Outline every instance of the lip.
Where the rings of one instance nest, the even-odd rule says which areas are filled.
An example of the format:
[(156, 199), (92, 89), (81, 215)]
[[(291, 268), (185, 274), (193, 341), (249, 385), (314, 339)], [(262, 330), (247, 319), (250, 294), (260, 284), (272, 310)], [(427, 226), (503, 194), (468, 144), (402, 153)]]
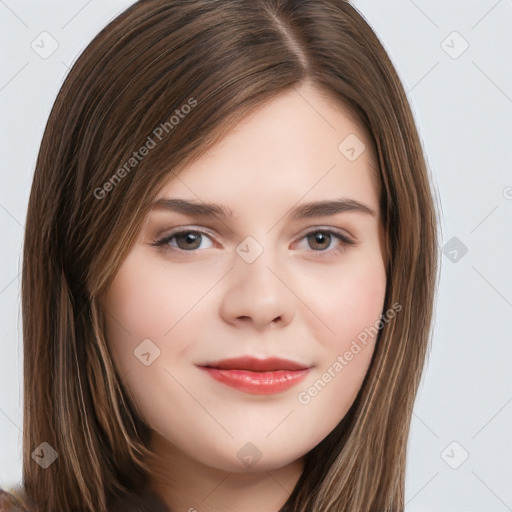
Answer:
[(249, 356), (221, 360), (216, 362), (199, 365), (199, 368), (206, 372), (215, 380), (243, 392), (254, 394), (268, 395), (285, 391), (304, 379), (310, 368), (297, 362), (276, 357), (272, 357), (264, 359), (259, 359)]

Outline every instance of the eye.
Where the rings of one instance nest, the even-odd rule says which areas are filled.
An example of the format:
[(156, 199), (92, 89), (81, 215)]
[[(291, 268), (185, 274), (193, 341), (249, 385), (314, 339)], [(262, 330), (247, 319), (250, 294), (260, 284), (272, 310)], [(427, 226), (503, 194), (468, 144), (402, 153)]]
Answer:
[[(178, 230), (174, 231), (152, 244), (156, 246), (165, 246), (176, 247), (180, 250), (187, 251), (189, 252), (199, 248), (203, 240), (210, 238), (208, 234), (202, 231), (186, 229), (187, 230)], [(171, 243), (175, 239), (176, 244)], [(204, 248), (208, 248), (213, 246), (211, 245), (208, 247), (201, 247)]]
[[(308, 246), (312, 248), (316, 258), (316, 256), (324, 257), (329, 255), (338, 254), (344, 251), (348, 246), (352, 246), (356, 244), (355, 242), (344, 234), (340, 232), (329, 229), (316, 229), (316, 230), (308, 232), (303, 238), (307, 240)], [(329, 249), (334, 239), (340, 242), (336, 247)]]

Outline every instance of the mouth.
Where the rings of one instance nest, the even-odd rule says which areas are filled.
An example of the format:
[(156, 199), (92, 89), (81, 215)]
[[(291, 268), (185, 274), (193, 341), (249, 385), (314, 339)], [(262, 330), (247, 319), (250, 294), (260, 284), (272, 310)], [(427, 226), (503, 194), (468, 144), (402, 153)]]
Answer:
[(212, 378), (221, 383), (250, 394), (259, 394), (263, 395), (274, 394), (285, 391), (304, 379), (311, 367), (294, 361), (275, 357), (264, 359), (259, 359), (249, 356), (227, 359), (199, 365), (199, 368), (208, 373)]

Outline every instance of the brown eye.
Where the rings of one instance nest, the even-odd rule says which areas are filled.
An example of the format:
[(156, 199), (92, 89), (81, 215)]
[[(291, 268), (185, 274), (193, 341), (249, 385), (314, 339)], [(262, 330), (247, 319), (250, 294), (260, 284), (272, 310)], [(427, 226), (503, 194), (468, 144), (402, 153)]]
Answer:
[(312, 249), (320, 250), (324, 250), (328, 248), (331, 242), (331, 234), (319, 231), (312, 234), (307, 235), (308, 241)]
[[(356, 242), (340, 232), (330, 229), (317, 229), (304, 235), (301, 240), (305, 240), (306, 245), (305, 250), (309, 250), (315, 257), (327, 257), (341, 254), (351, 246), (355, 246)], [(337, 240), (338, 244), (332, 244)]]
[[(167, 246), (181, 250), (190, 252), (200, 248), (201, 244), (204, 240), (209, 240), (210, 238), (207, 234), (199, 231), (185, 230), (173, 232), (153, 244), (153, 245), (167, 247)], [(206, 248), (212, 247), (212, 245)]]
[(176, 235), (172, 238), (176, 238), (178, 248), (185, 250), (189, 250), (199, 248), (201, 241), (201, 234), (193, 232), (187, 232), (187, 233)]

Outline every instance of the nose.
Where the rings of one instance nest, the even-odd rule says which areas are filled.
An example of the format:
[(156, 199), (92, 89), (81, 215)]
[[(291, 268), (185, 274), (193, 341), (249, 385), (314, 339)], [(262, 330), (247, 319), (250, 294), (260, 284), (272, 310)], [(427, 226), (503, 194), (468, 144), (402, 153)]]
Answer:
[(269, 251), (265, 250), (253, 263), (248, 263), (238, 256), (234, 260), (234, 268), (226, 275), (227, 283), (221, 302), (221, 314), (225, 321), (233, 325), (249, 324), (259, 330), (277, 325), (283, 327), (291, 322), (296, 310), (296, 298), (290, 288), (286, 273), (276, 262)]

